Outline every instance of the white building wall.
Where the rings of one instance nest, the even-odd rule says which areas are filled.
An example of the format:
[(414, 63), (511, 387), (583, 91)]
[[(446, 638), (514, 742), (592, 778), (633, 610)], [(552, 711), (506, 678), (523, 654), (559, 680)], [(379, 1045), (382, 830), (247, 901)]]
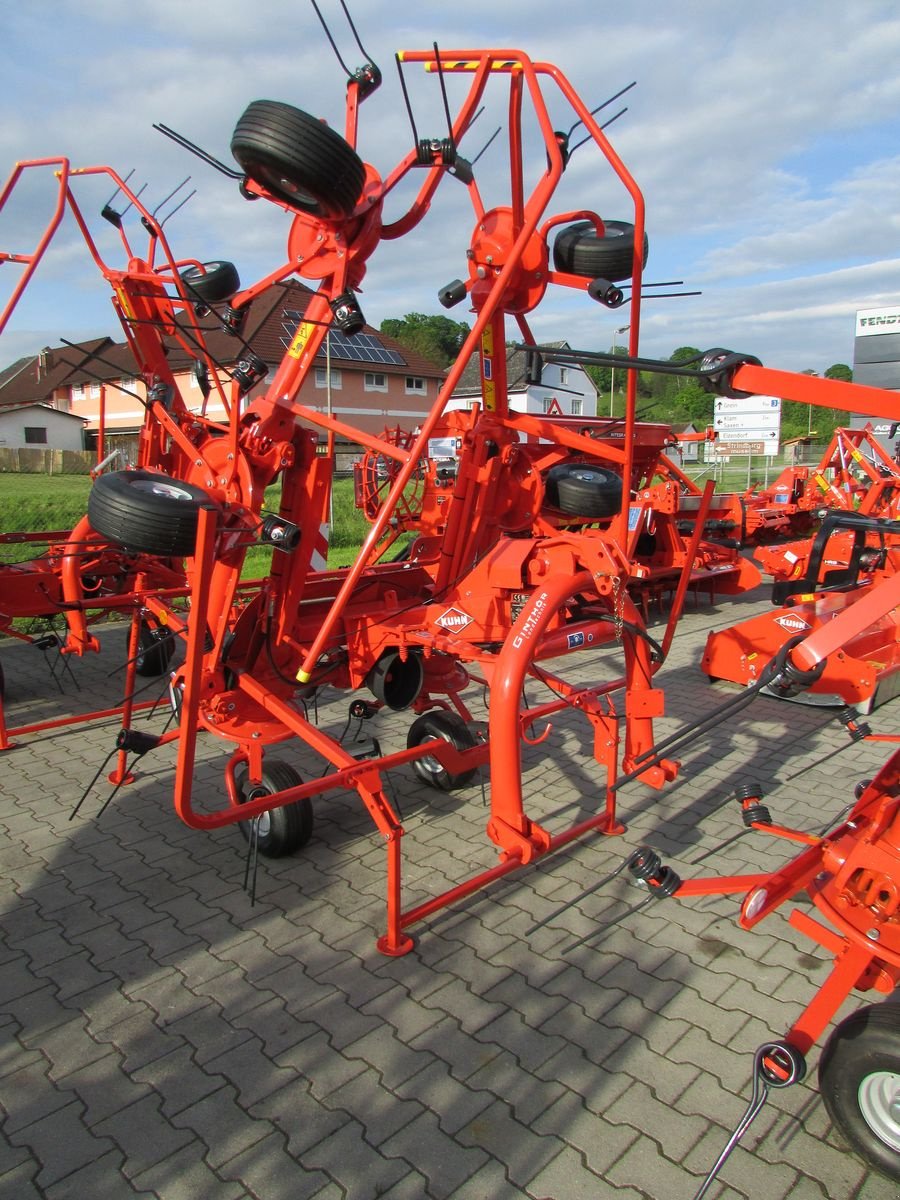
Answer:
[[(0, 413), (0, 448), (19, 449), (23, 448), (34, 449), (83, 450), (82, 428), (83, 421), (49, 407), (35, 405)], [(46, 429), (46, 441), (26, 441), (26, 429)]]

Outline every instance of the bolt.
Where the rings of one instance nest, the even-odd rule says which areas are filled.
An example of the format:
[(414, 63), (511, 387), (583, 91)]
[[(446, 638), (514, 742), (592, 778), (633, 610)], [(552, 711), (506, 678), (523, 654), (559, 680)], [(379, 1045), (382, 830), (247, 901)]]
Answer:
[(874, 928), (866, 932), (866, 937), (871, 940), (879, 940), (880, 936), (880, 929)]

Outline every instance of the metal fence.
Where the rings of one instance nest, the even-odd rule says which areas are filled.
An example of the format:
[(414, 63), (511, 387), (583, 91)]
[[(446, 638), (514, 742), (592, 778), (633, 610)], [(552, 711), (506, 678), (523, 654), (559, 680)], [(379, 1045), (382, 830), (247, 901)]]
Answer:
[(32, 448), (0, 448), (0, 472), (28, 474), (65, 475), (87, 475), (95, 464), (96, 458), (94, 452)]
[(696, 483), (702, 486), (709, 478), (714, 480), (717, 491), (742, 491), (755, 484), (763, 488), (772, 483), (787, 466), (818, 464), (828, 446), (827, 442), (807, 445), (791, 446), (774, 456), (760, 455), (714, 457), (703, 463), (696, 463), (685, 467), (685, 473)]

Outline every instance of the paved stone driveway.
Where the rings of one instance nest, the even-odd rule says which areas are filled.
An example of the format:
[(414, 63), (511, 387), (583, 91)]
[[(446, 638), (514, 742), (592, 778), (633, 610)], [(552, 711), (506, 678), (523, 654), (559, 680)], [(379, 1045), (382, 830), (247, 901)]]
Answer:
[[(609, 925), (643, 894), (620, 877), (588, 895), (583, 892), (641, 843), (651, 843), (682, 875), (767, 869), (787, 855), (780, 845), (754, 832), (693, 867), (693, 861), (741, 829), (731, 792), (743, 780), (759, 781), (776, 820), (816, 830), (834, 818), (887, 755), (876, 745), (852, 745), (827, 763), (818, 760), (848, 740), (830, 712), (761, 698), (739, 723), (723, 723), (683, 754), (680, 779), (661, 794), (630, 784), (619, 800), (629, 828), (623, 838), (585, 840), (428, 920), (408, 957), (387, 959), (373, 945), (383, 928), (384, 850), (356, 796), (343, 793), (317, 805), (315, 840), (297, 857), (263, 864), (254, 907), (243, 890), (244, 843), (234, 829), (202, 834), (180, 824), (171, 807), (172, 749), (148, 755), (99, 820), (108, 785), (97, 785), (73, 820), (72, 809), (115, 740), (116, 721), (25, 738), (0, 757), (2, 912), (0, 1100), (4, 1112), (0, 1195), (11, 1200), (144, 1197), (285, 1200), (552, 1198), (556, 1200), (690, 1200), (745, 1108), (753, 1050), (787, 1029), (825, 975), (825, 956), (775, 915), (751, 933), (737, 928), (735, 899), (663, 902)], [(867, 1171), (834, 1134), (815, 1089), (815, 1051), (808, 1082), (774, 1095), (708, 1195), (719, 1200), (897, 1200), (897, 1186)], [(407, 907), (495, 862), (479, 785), (449, 797), (419, 787), (408, 769), (392, 778), (404, 820)], [(111, 629), (100, 657), (76, 664), (60, 695), (34, 648), (3, 644), (10, 726), (116, 701), (124, 633)], [(530, 813), (555, 831), (567, 827), (597, 792), (587, 727), (561, 716), (544, 744), (526, 757), (525, 788)], [(659, 737), (728, 702), (735, 693), (707, 682), (697, 667), (707, 632), (767, 605), (761, 590), (747, 598), (690, 609), (661, 674), (668, 702)], [(196, 793), (219, 796), (223, 750), (209, 738), (198, 761)], [(409, 717), (378, 715), (372, 727), (386, 749), (402, 746)], [(346, 697), (321, 711), (322, 724), (338, 733), (346, 720)], [(896, 702), (871, 718), (876, 731), (893, 732)], [(305, 751), (290, 745), (276, 754), (304, 770)], [(584, 668), (599, 679), (606, 668), (603, 655)], [(530, 932), (565, 903), (565, 912)]]

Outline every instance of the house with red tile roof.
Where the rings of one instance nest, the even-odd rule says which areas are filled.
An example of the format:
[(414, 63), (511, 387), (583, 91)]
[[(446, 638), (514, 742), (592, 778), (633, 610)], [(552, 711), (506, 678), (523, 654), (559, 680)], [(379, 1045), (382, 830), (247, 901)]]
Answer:
[[(299, 402), (320, 412), (330, 411), (366, 432), (376, 434), (391, 426), (411, 430), (420, 424), (435, 403), (445, 369), (367, 325), (361, 332), (350, 337), (332, 329), (298, 397)], [(128, 345), (104, 336), (77, 344), (67, 343), (16, 361), (0, 373), (0, 415), (26, 405), (37, 405), (82, 418), (86, 448), (94, 446), (102, 423), (108, 444), (133, 440), (142, 423), (147, 390)], [(274, 284), (251, 303), (238, 336), (224, 329), (220, 318), (211, 312), (197, 319), (226, 390), (231, 371), (248, 347), (267, 365), (271, 378), (308, 306), (312, 291), (296, 280)], [(186, 405), (200, 411), (204, 404), (192, 358), (180, 340), (169, 339), (169, 362)], [(210, 418), (225, 420), (225, 415), (214, 389), (204, 409)], [(266, 387), (263, 381), (249, 397)], [(189, 331), (181, 340), (190, 343)]]

